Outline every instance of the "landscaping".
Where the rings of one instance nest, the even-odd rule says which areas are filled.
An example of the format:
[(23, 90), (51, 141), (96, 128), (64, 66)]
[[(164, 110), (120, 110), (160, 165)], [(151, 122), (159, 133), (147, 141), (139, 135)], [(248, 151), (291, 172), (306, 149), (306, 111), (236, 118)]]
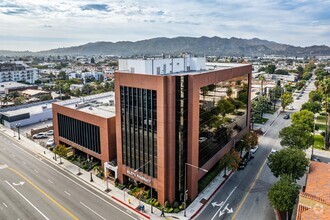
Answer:
[(322, 115), (318, 115), (317, 118), (317, 123), (324, 123), (325, 124), (326, 123), (326, 119), (327, 117)]
[(314, 148), (319, 149), (323, 149), (324, 147), (324, 137), (321, 135), (314, 135)]
[(317, 124), (319, 123), (315, 124), (315, 128), (316, 130), (320, 130), (325, 131), (326, 129), (326, 125), (324, 124)]
[(263, 124), (269, 120), (266, 118), (255, 118), (254, 121), (254, 123)]
[(210, 182), (220, 173), (223, 168), (223, 166), (220, 166), (219, 164), (215, 166), (210, 170), (208, 171), (198, 183), (198, 192), (200, 192), (209, 185)]

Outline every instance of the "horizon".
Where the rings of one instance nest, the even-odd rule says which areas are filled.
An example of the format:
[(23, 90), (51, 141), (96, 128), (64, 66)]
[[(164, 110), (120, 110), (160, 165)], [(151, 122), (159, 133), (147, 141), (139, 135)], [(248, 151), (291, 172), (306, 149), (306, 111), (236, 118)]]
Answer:
[(112, 1), (106, 0), (95, 1), (87, 0), (76, 1), (72, 0), (65, 1), (61, 0), (46, 2), (39, 0), (3, 0), (0, 4), (0, 27), (1, 31), (0, 38), (0, 50), (21, 51), (29, 51), (34, 52), (59, 48), (63, 48), (82, 45), (94, 42), (108, 42), (129, 41), (133, 42), (160, 37), (173, 38), (180, 36), (195, 37), (207, 36), (211, 37), (251, 39), (256, 38), (283, 44), (303, 47), (317, 45), (323, 45), (330, 46), (330, 15), (328, 11), (330, 4), (330, 0), (316, 0), (311, 2), (303, 0), (277, 0), (270, 2), (263, 0), (246, 2), (242, 0), (233, 1), (225, 0), (220, 2), (209, 0), (176, 1), (170, 0), (157, 0), (156, 4), (145, 0), (136, 1), (128, 0), (124, 2), (117, 0)]

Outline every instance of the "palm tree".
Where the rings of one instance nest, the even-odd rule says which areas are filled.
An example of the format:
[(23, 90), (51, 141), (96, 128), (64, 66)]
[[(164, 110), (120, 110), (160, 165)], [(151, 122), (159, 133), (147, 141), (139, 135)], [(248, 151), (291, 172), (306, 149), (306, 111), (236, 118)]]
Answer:
[(263, 82), (266, 80), (264, 74), (260, 74), (258, 77), (259, 81), (260, 79), (261, 91), (260, 92), (262, 96), (264, 94), (263, 87)]

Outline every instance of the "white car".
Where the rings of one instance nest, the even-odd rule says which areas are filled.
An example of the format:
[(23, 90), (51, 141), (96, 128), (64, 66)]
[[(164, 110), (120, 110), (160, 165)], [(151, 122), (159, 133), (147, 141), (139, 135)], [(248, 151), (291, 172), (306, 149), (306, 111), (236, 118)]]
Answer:
[(46, 147), (49, 147), (54, 145), (54, 138), (50, 138), (46, 143)]
[(290, 105), (289, 110), (294, 110), (294, 108), (295, 107), (291, 106)]
[(254, 146), (254, 147), (250, 149), (250, 153), (253, 154), (258, 150), (259, 146), (260, 145), (258, 145)]
[(277, 151), (278, 150), (272, 149), (270, 153), (271, 154), (275, 154)]
[(49, 136), (54, 134), (54, 130), (48, 130), (48, 131), (45, 133)]
[(47, 134), (45, 132), (41, 132), (32, 136), (34, 140), (35, 139), (38, 139), (47, 138)]
[(199, 137), (199, 143), (202, 143), (206, 141), (208, 139), (205, 137)]

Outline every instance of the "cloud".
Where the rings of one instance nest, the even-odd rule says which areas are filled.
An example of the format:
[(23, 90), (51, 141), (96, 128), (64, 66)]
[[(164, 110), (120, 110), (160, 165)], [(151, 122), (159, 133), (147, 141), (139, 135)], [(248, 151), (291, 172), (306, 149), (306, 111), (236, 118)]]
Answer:
[[(255, 37), (290, 44), (302, 46), (316, 44), (323, 44), (330, 45), (330, 14), (328, 10), (330, 6), (330, 1), (320, 0), (252, 0), (248, 1), (244, 0), (157, 0), (153, 1), (147, 0), (101, 0), (97, 1), (87, 0), (54, 0), (50, 1), (38, 0), (1, 0), (0, 5), (0, 28), (2, 36), (8, 36), (8, 43), (11, 36), (36, 36), (49, 40), (40, 42), (39, 48), (34, 48), (37, 44), (33, 43), (34, 38), (26, 38), (26, 44), (21, 44), (23, 49), (37, 50), (50, 48), (50, 45), (64, 45), (101, 41), (117, 41), (130, 40), (135, 41), (153, 37), (198, 36), (211, 36), (249, 38)], [(2, 37), (2, 43), (0, 49), (7, 49), (6, 37)]]
[(81, 8), (83, 11), (86, 10), (90, 10), (105, 11), (110, 11), (110, 10), (106, 4), (86, 4), (88, 5), (81, 6)]

